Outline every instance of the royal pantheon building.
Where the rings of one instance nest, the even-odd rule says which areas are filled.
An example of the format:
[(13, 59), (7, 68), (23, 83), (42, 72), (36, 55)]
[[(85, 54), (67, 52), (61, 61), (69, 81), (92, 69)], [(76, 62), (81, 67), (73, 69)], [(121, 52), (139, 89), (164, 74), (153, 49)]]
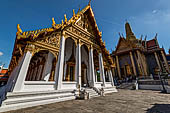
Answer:
[(52, 18), (52, 26), (49, 28), (40, 29), (32, 31), (28, 31), (22, 32), (19, 24), (17, 25), (17, 29), (16, 38), (13, 50), (11, 61), (9, 67), (9, 79), (7, 84), (5, 87), (5, 93), (1, 93), (1, 95), (7, 93), (7, 99), (0, 99), (3, 100), (1, 109), (14, 109), (9, 106), (16, 106), (16, 108), (29, 107), (31, 106), (45, 104), (60, 101), (75, 99), (75, 95), (81, 91), (81, 89), (87, 89), (89, 92), (93, 90), (99, 95), (102, 90), (106, 93), (112, 92), (116, 92), (115, 85), (114, 87), (112, 72), (114, 65), (113, 61), (102, 39), (102, 34), (99, 30), (90, 4), (89, 3), (86, 7), (77, 13), (73, 9), (73, 14), (71, 18), (67, 19), (66, 13), (64, 16), (64, 20), (62, 20), (60, 24), (56, 24), (55, 20), (56, 19)]

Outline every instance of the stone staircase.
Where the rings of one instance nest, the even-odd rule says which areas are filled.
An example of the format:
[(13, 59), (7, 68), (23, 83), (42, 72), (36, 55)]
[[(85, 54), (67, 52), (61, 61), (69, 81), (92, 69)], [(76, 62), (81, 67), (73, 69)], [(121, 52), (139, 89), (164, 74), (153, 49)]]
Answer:
[(99, 92), (97, 92), (92, 88), (86, 88), (87, 93), (89, 93), (90, 98), (98, 97), (101, 96), (97, 93)]
[(75, 92), (72, 90), (60, 90), (56, 91), (47, 91), (31, 92), (12, 92), (14, 93), (8, 92), (6, 96), (7, 97), (6, 100), (4, 100), (0, 108), (0, 112), (3, 112), (13, 110), (24, 108), (36, 106), (41, 105), (53, 103), (58, 102), (69, 100), (71, 100), (75, 99)]
[(133, 87), (135, 83), (135, 81), (134, 81), (130, 83), (123, 83), (118, 86), (116, 86), (118, 90), (119, 89), (133, 89)]
[(117, 90), (115, 86), (111, 86), (113, 87), (105, 87), (103, 88), (104, 92), (104, 94), (113, 93), (113, 92), (117, 92)]

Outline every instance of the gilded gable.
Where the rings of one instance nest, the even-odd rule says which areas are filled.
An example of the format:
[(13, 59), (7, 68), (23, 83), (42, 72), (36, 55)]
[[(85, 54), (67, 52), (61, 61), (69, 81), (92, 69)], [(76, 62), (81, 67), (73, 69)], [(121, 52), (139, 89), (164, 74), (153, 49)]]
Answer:
[(118, 45), (117, 48), (117, 52), (119, 52), (133, 48), (132, 47), (132, 45), (124, 40), (121, 40)]
[(89, 17), (88, 14), (84, 14), (80, 17), (80, 21), (79, 19), (78, 22), (76, 24), (84, 29), (90, 33), (94, 35), (96, 34), (93, 32), (93, 29), (92, 22), (91, 22)]

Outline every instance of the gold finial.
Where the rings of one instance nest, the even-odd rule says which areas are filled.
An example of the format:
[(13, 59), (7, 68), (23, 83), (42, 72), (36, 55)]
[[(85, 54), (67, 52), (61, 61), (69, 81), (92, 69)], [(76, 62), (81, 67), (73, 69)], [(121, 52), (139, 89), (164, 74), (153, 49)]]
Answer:
[(64, 13), (65, 22), (66, 24), (67, 20), (66, 13), (65, 15)]
[(78, 14), (80, 11), (80, 6), (79, 4)]
[(75, 12), (73, 8), (73, 17), (75, 17)]
[(54, 28), (56, 24), (53, 16), (52, 21), (52, 25)]
[(91, 0), (89, 0), (88, 6), (89, 5), (90, 7), (91, 3)]
[(17, 35), (21, 33), (22, 33), (22, 31), (20, 27), (20, 24), (17, 24), (17, 34), (16, 32)]
[(64, 23), (62, 19), (62, 21), (62, 26)]

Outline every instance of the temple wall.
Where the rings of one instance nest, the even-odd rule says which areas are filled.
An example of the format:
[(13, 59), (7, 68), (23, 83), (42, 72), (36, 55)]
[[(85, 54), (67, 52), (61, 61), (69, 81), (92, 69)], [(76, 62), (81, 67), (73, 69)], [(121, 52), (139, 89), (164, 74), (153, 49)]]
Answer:
[(147, 55), (147, 57), (146, 57), (149, 70), (149, 73), (154, 75), (155, 74), (154, 70), (157, 66), (158, 67), (154, 54), (149, 54), (151, 55)]

